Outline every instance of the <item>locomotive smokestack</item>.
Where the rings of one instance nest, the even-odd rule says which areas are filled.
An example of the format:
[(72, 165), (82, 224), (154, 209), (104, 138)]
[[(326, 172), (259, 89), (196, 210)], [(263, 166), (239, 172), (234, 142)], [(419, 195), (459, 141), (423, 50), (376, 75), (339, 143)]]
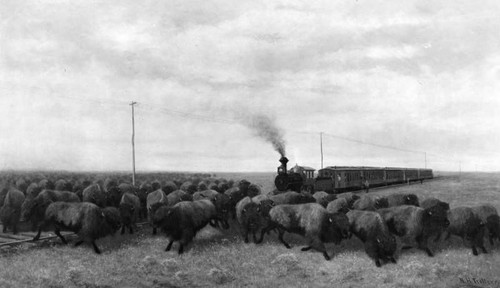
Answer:
[(282, 156), (279, 161), (280, 162), (282, 163), (281, 170), (285, 173), (287, 173), (287, 163), (290, 161), (284, 156)]

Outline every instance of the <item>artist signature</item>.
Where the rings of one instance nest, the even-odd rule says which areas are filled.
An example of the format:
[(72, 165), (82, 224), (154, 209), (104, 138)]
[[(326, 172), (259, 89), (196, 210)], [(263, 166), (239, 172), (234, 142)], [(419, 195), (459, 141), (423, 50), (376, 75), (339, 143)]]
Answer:
[(483, 278), (475, 277), (470, 277), (467, 276), (463, 277), (459, 277), (459, 281), (458, 285), (454, 286), (456, 288), (476, 288), (495, 287), (500, 287), (500, 280), (487, 279)]

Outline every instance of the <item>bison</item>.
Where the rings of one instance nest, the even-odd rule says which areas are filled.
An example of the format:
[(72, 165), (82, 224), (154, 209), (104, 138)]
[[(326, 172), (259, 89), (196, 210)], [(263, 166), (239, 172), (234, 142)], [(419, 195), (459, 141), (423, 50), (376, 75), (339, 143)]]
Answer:
[(347, 216), (341, 213), (328, 213), (324, 207), (316, 203), (306, 203), (304, 204), (289, 205), (285, 204), (276, 206), (271, 209), (269, 213), (270, 217), (269, 225), (261, 231), (261, 239), (259, 239), (259, 243), (262, 241), (264, 233), (272, 229), (278, 229), (279, 239), (288, 249), (290, 246), (283, 238), (285, 232), (294, 233), (304, 236), (308, 242), (308, 246), (302, 248), (301, 251), (307, 251), (313, 248), (323, 253), (326, 260), (331, 260), (323, 243), (333, 242), (339, 244), (341, 240), (350, 237), (349, 228), (349, 222)]
[(468, 207), (455, 207), (449, 211), (449, 218), (450, 224), (446, 231), (447, 231), (447, 235), (445, 240), (449, 239), (452, 234), (458, 236), (462, 238), (464, 242), (468, 241), (471, 243), (473, 255), (477, 256), (478, 254), (476, 246), (482, 249), (483, 253), (487, 253), (487, 252), (483, 244), (483, 240), (485, 233), (485, 223), (481, 221), (480, 217), (474, 213), (472, 208)]
[(390, 233), (389, 229), (380, 214), (372, 211), (351, 210), (345, 215), (348, 217), (350, 225), (350, 231), (364, 243), (367, 255), (374, 260), (377, 267), (381, 266), (381, 260), (390, 261), (395, 264), (396, 262), (394, 255), (397, 249), (396, 238)]
[[(376, 211), (381, 215), (388, 227), (390, 232), (397, 236), (402, 237), (403, 242), (411, 243), (416, 242), (419, 249), (423, 250), (431, 257), (434, 255), (428, 247), (428, 241), (429, 237), (442, 229), (447, 228), (450, 223), (447, 217), (447, 212), (436, 206), (425, 209), (411, 205), (402, 205), (398, 206), (380, 209)], [(411, 246), (406, 246), (403, 248), (411, 248)]]
[(388, 207), (393, 207), (403, 205), (408, 205), (419, 206), (419, 202), (418, 197), (414, 194), (392, 194), (387, 196), (388, 203)]
[(42, 220), (43, 221), (46, 209), (51, 203), (59, 201), (68, 202), (80, 202), (80, 199), (74, 192), (49, 190), (45, 189), (39, 195), (32, 199), (26, 198), (22, 206), (21, 218), (31, 222), (34, 230)]
[(13, 232), (13, 234), (17, 234), (18, 231), (17, 228), (21, 215), (21, 211), (22, 205), (25, 200), (25, 196), (24, 196), (23, 192), (15, 188), (11, 188), (7, 193), (3, 205), (0, 209), (0, 219), (3, 225), (3, 230), (4, 234), (7, 230), (7, 226), (11, 228)]
[(213, 204), (210, 200), (199, 200), (197, 201), (182, 201), (171, 207), (163, 206), (156, 211), (153, 217), (153, 224), (163, 230), (170, 239), (169, 243), (165, 250), (166, 251), (170, 250), (174, 241), (179, 241), (178, 255), (184, 253), (184, 247), (190, 243), (198, 231), (203, 228), (217, 217), (215, 206)]
[(151, 225), (153, 228), (153, 234), (154, 236), (157, 232), (157, 227), (153, 225), (153, 216), (156, 211), (159, 207), (168, 205), (168, 201), (167, 196), (162, 190), (163, 189), (159, 189), (157, 190), (152, 192), (147, 195), (147, 202), (148, 220)]
[(482, 205), (471, 207), (473, 211), (481, 220), (485, 225), (486, 230), (487, 234), (489, 238), (490, 245), (494, 246), (493, 240), (495, 239), (500, 240), (500, 218), (496, 208), (489, 204), (482, 204)]
[(120, 228), (120, 215), (116, 208), (110, 207), (103, 209), (92, 203), (88, 202), (81, 202), (77, 203), (63, 202), (58, 202), (50, 203), (45, 212), (44, 222), (40, 227), (37, 236), (32, 240), (38, 240), (43, 227), (47, 227), (51, 225), (55, 226), (55, 234), (61, 239), (64, 244), (68, 244), (66, 240), (59, 232), (63, 230), (68, 230), (77, 234), (80, 239), (75, 244), (76, 247), (84, 242), (92, 243), (95, 253), (100, 254), (101, 252), (97, 246), (95, 240), (115, 233)]
[(124, 193), (120, 202), (119, 206), (119, 210), (121, 218), (122, 226), (121, 230), (121, 234), (124, 234), (126, 226), (127, 228), (128, 226), (130, 234), (133, 234), (133, 228), (135, 227), (137, 220), (139, 216), (140, 208), (140, 201), (139, 197), (134, 194), (130, 193)]

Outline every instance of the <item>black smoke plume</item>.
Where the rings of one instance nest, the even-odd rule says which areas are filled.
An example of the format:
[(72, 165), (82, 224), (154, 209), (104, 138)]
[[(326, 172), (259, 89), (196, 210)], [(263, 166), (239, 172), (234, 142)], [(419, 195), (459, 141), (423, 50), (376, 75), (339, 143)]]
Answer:
[(254, 131), (256, 135), (271, 143), (276, 151), (280, 153), (281, 156), (285, 156), (285, 142), (283, 138), (283, 133), (276, 125), (274, 119), (266, 115), (262, 114), (254, 114), (244, 117), (244, 124)]

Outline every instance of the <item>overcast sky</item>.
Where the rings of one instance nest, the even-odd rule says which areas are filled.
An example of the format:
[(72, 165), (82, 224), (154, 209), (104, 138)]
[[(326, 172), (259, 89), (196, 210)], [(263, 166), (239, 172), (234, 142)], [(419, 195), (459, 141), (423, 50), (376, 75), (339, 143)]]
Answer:
[(250, 124), (252, 119), (269, 119), (283, 140), (290, 163), (320, 168), (320, 132), (324, 132), (323, 139), (324, 166), (338, 165), (425, 167), (442, 170), (461, 170), (500, 171), (500, 52), (500, 1), (379, 1), (369, 0), (347, 1), (232, 1), (228, 0), (174, 1), (30, 1), (4, 0), (0, 6), (0, 169), (131, 170), (131, 101), (135, 101), (136, 167), (138, 171), (165, 170), (196, 171), (275, 171), (280, 155)]

